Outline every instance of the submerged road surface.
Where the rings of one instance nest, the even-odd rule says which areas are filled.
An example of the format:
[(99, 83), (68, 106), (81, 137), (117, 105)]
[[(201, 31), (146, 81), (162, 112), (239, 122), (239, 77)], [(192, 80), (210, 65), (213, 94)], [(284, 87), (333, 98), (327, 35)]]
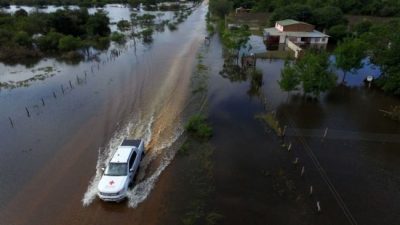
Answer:
[[(156, 224), (163, 212), (159, 202), (166, 195), (163, 191), (168, 179), (156, 183), (159, 177), (174, 155), (173, 145), (182, 132), (182, 115), (189, 97), (190, 79), (196, 54), (204, 38), (207, 5), (203, 4), (197, 8), (175, 32), (166, 31), (155, 35), (153, 44), (147, 45), (140, 45), (123, 49), (121, 55), (110, 64), (102, 65), (94, 75), (89, 75), (85, 87), (76, 87), (70, 94), (56, 100), (37, 110), (31, 118), (25, 118), (24, 115), (16, 116), (16, 128), (1, 126), (0, 148), (4, 157), (0, 160), (1, 169), (0, 214), (0, 225), (38, 224)], [(146, 155), (139, 176), (139, 181), (130, 192), (128, 201), (118, 204), (100, 202), (95, 196), (97, 183), (100, 176), (100, 168), (112, 154), (113, 149), (126, 136), (144, 138), (147, 144)], [(20, 95), (29, 95), (36, 99), (40, 99), (39, 93), (52, 90), (67, 79), (56, 77), (46, 85), (36, 85), (17, 92), (10, 92), (1, 97), (10, 98)], [(9, 101), (10, 107), (16, 104), (23, 106), (24, 102)], [(89, 68), (82, 68), (78, 65), (72, 73)]]

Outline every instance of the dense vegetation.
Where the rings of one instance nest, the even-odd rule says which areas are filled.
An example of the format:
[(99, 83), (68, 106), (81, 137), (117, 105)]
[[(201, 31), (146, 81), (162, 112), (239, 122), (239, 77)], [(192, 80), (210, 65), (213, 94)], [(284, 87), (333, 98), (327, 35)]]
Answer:
[[(375, 23), (366, 20), (350, 25), (343, 15), (348, 14), (357, 14), (379, 16), (400, 16), (400, 1), (394, 0), (329, 0), (325, 1), (319, 0), (263, 0), (259, 1), (251, 0), (210, 0), (210, 11), (215, 20), (223, 21), (222, 19), (236, 8), (241, 7), (249, 8), (255, 11), (269, 13), (270, 26), (280, 19), (294, 19), (307, 22), (316, 25), (317, 29), (326, 31), (331, 37), (330, 42), (338, 42), (334, 51), (335, 61), (332, 66), (344, 72), (343, 83), (347, 73), (353, 73), (363, 67), (363, 60), (367, 57), (375, 65), (381, 69), (381, 75), (379, 79), (375, 80), (374, 84), (389, 93), (400, 95), (400, 54), (400, 34), (392, 31), (400, 30), (400, 19), (394, 18), (388, 22)], [(286, 63), (282, 73), (280, 84), (281, 88), (286, 91), (301, 89), (305, 92), (317, 96), (321, 92), (326, 91), (333, 87), (332, 83), (333, 77), (328, 70), (330, 63), (325, 53), (316, 54), (307, 52), (302, 59), (294, 63)], [(321, 79), (313, 78), (315, 71), (324, 75)], [(219, 29), (224, 41), (227, 32), (223, 29)], [(308, 79), (316, 84), (309, 84), (306, 79)]]
[(376, 84), (381, 87), (384, 91), (398, 95), (400, 95), (400, 53), (399, 55), (400, 47), (400, 33), (396, 31), (400, 30), (400, 20), (394, 20), (385, 24), (372, 26), (360, 36), (368, 45), (367, 52), (370, 57), (372, 62), (380, 67), (382, 74), (382, 76), (377, 80)]
[[(381, 75), (378, 79), (374, 81), (374, 84), (386, 92), (396, 95), (400, 95), (400, 56), (398, 53), (400, 50), (400, 34), (392, 31), (400, 29), (400, 20), (394, 20), (388, 23), (366, 26), (361, 30), (354, 31), (351, 36), (338, 43), (333, 53), (335, 57), (335, 67), (342, 70), (344, 74), (342, 82), (345, 82), (347, 73), (353, 73), (363, 67), (363, 61), (367, 56), (373, 64), (380, 67)], [(283, 69), (279, 83), (282, 89), (286, 91), (298, 90), (298, 86), (301, 82), (301, 76), (299, 71), (305, 62), (310, 68), (314, 67), (313, 71), (324, 65), (328, 62), (321, 54), (314, 56), (321, 59), (319, 63), (315, 60), (310, 60), (309, 54), (307, 54), (295, 63), (286, 63)], [(330, 80), (313, 80), (319, 85), (323, 84), (329, 87), (333, 87)], [(303, 85), (302, 89), (306, 93), (308, 92), (306, 87)], [(320, 70), (319, 77), (326, 77)], [(329, 88), (323, 88), (321, 91), (329, 90)], [(327, 67), (323, 71), (328, 71)]]
[[(257, 11), (265, 11), (272, 12), (278, 9), (286, 7), (289, 5), (302, 5), (314, 9), (325, 7), (333, 7), (337, 8), (344, 13), (349, 14), (360, 14), (364, 15), (385, 16), (399, 16), (400, 10), (400, 2), (397, 0), (257, 0), (233, 0), (233, 7), (238, 7), (242, 6), (247, 8), (251, 8)], [(311, 12), (306, 10), (304, 15), (308, 14)]]
[(34, 12), (28, 15), (26, 11), (22, 9), (18, 10), (15, 14), (4, 13), (0, 13), (0, 60), (12, 61), (32, 57), (37, 57), (46, 53), (65, 52), (63, 53), (74, 51), (78, 49), (88, 49), (92, 47), (103, 49), (108, 46), (108, 37), (110, 33), (109, 24), (109, 19), (105, 13), (101, 11), (89, 16), (87, 9), (83, 8), (79, 10), (59, 10), (53, 13), (46, 13)]
[[(161, 2), (165, 2), (168, 0), (111, 0), (10, 0), (0, 0), (0, 7), (7, 7), (11, 5), (11, 4), (44, 7), (47, 5), (65, 6), (66, 5), (75, 5), (83, 7), (88, 7), (92, 6), (101, 7), (107, 4), (119, 3), (122, 4), (128, 4), (133, 7), (137, 7), (141, 3), (148, 6), (150, 5), (154, 5)], [(198, 0), (194, 0), (194, 2), (199, 2)], [(177, 4), (175, 7), (179, 8)]]
[(295, 63), (286, 63), (281, 75), (282, 77), (280, 81), (278, 82), (282, 89), (289, 92), (289, 91), (298, 90), (300, 85), (305, 94), (310, 94), (317, 97), (323, 92), (329, 90), (336, 85), (336, 76), (329, 70), (330, 64), (328, 58), (328, 54), (319, 52), (317, 53), (310, 51), (303, 56)]

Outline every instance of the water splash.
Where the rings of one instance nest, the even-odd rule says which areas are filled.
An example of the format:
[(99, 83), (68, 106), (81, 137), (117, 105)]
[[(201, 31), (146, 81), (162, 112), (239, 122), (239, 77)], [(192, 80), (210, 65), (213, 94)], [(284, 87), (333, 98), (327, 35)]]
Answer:
[(83, 206), (87, 206), (91, 204), (96, 197), (97, 193), (97, 187), (102, 175), (102, 168), (105, 167), (106, 163), (107, 162), (111, 160), (111, 158), (114, 154), (117, 148), (122, 142), (125, 137), (126, 137), (130, 130), (132, 125), (128, 124), (125, 128), (115, 134), (107, 146), (103, 151), (100, 147), (99, 151), (98, 158), (96, 165), (96, 172), (95, 176), (91, 180), (87, 190), (84, 195), (82, 201)]

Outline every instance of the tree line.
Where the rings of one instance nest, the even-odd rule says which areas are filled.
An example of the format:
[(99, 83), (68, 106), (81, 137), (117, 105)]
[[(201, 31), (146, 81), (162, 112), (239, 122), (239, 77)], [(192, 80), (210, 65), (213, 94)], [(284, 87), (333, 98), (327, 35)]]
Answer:
[[(82, 7), (102, 7), (108, 4), (127, 4), (133, 7), (138, 7), (140, 3), (142, 3), (147, 6), (151, 5), (155, 5), (161, 2), (172, 2), (168, 0), (10, 0), (0, 0), (0, 7), (8, 7), (11, 5), (23, 5), (40, 7), (44, 7), (48, 5), (64, 6), (69, 5), (74, 5)], [(193, 0), (193, 2), (200, 2), (200, 0)], [(174, 2), (179, 2), (178, 0)]]
[(233, 0), (233, 7), (244, 7), (253, 9), (260, 12), (274, 12), (275, 10), (283, 8), (287, 6), (296, 4), (301, 5), (308, 6), (313, 9), (325, 7), (335, 7), (341, 10), (343, 13), (357, 15), (366, 15), (381, 16), (385, 17), (390, 16), (400, 16), (400, 2), (397, 0)]
[(65, 9), (50, 13), (33, 12), (29, 14), (24, 9), (19, 9), (13, 14), (0, 12), (0, 60), (9, 61), (17, 61), (26, 58), (39, 57), (46, 53), (68, 52), (72, 56), (76, 56), (73, 51), (80, 49), (84, 49), (88, 50), (91, 47), (103, 49), (108, 46), (110, 31), (109, 25), (110, 23), (109, 19), (105, 12), (99, 11), (91, 16), (86, 8), (82, 8), (78, 10)]

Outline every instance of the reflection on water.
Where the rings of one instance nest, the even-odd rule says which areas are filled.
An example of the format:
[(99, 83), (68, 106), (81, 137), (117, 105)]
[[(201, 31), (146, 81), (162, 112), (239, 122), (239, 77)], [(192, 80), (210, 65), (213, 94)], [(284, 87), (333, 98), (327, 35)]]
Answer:
[[(199, 6), (187, 20), (179, 24), (179, 29), (172, 31), (156, 32), (153, 36), (154, 41), (149, 45), (131, 40), (124, 45), (112, 45), (109, 50), (97, 56), (96, 60), (82, 62), (78, 65), (69, 65), (49, 60), (45, 61), (62, 72), (51, 78), (34, 83), (28, 87), (0, 91), (0, 130), (2, 134), (0, 138), (0, 170), (7, 171), (5, 176), (1, 176), (0, 189), (0, 220), (12, 223), (19, 219), (21, 224), (58, 224), (47, 220), (56, 221), (61, 212), (75, 215), (82, 207), (81, 200), (86, 204), (91, 203), (95, 196), (99, 165), (106, 162), (122, 139), (126, 137), (143, 138), (146, 142), (146, 155), (136, 187), (130, 192), (128, 205), (134, 207), (147, 198), (159, 176), (173, 158), (176, 150), (172, 145), (182, 133), (181, 117), (188, 97), (190, 78), (196, 53), (204, 37), (204, 17), (206, 13), (206, 6)], [(17, 217), (20, 210), (29, 211), (22, 219)], [(72, 206), (68, 213), (63, 210), (68, 200)], [(89, 208), (97, 209), (101, 203), (96, 201)], [(15, 129), (10, 126), (9, 117), (14, 121)], [(115, 57), (111, 53), (114, 48), (118, 53)], [(5, 182), (14, 176), (13, 182)], [(50, 203), (55, 207), (43, 207)], [(22, 163), (15, 167), (17, 161)], [(30, 112), (29, 118), (26, 109)]]
[[(74, 60), (67, 60), (62, 58), (58, 55), (48, 55), (47, 58), (40, 59), (40, 58), (26, 60), (19, 62), (0, 62), (0, 82), (6, 82), (9, 84), (13, 82), (25, 81), (23, 85), (4, 85), (0, 88), (7, 88), (17, 86), (26, 86), (24, 84), (29, 83), (29, 84), (39, 79), (30, 79), (38, 74), (34, 72), (41, 69), (39, 68), (52, 67), (61, 72), (65, 71), (69, 65), (81, 67), (80, 63), (91, 63), (100, 61), (99, 57), (100, 53), (102, 56), (107, 55), (109, 51), (120, 46), (114, 43), (115, 44), (102, 46), (104, 51), (98, 50), (92, 48), (82, 50), (86, 57), (79, 57)], [(110, 28), (112, 32), (117, 31), (117, 22), (121, 20), (126, 20), (131, 21), (131, 13), (135, 13), (136, 16), (147, 14), (156, 15), (156, 25), (162, 25), (164, 28), (167, 24), (163, 21), (171, 21), (175, 17), (175, 13), (170, 11), (163, 12), (151, 11), (134, 11), (130, 8), (122, 5), (109, 4), (102, 8), (88, 8), (89, 13), (93, 14), (100, 10), (105, 11), (110, 19)], [(64, 9), (64, 7), (58, 6), (49, 6), (43, 9), (38, 9), (34, 7), (22, 6), (20, 7), (29, 12), (33, 12), (37, 11), (47, 13), (55, 12), (60, 9)], [(154, 32), (152, 32), (143, 38), (147, 45), (152, 43)], [(8, 9), (3, 9), (8, 12), (14, 12), (19, 9), (14, 4)], [(77, 9), (80, 7), (74, 6), (68, 6), (69, 9)], [(136, 45), (137, 34), (133, 36), (134, 44)], [(157, 32), (164, 32), (166, 29), (158, 29)], [(133, 32), (138, 32), (144, 28), (136, 29)], [(83, 59), (88, 62), (82, 62)], [(127, 34), (130, 32), (124, 32)]]
[[(299, 220), (306, 224), (342, 224), (349, 223), (347, 216), (351, 214), (359, 224), (379, 224), (384, 220), (386, 224), (397, 224), (399, 219), (396, 213), (400, 208), (396, 203), (400, 198), (399, 190), (400, 180), (397, 175), (400, 171), (400, 155), (398, 151), (392, 151), (399, 146), (396, 140), (400, 131), (400, 125), (383, 116), (379, 109), (399, 104), (399, 99), (368, 88), (363, 81), (367, 75), (379, 76), (379, 70), (364, 59), (365, 66), (346, 78), (346, 85), (340, 84), (316, 100), (305, 98), (300, 91), (288, 93), (281, 91), (278, 82), (284, 60), (266, 60), (258, 59), (256, 68), (262, 72), (261, 83), (257, 77), (245, 76), (238, 72), (240, 68), (227, 68), (222, 63), (214, 69), (215, 76), (211, 77), (210, 98), (210, 113), (211, 121), (215, 126), (216, 135), (213, 141), (217, 148), (216, 163), (217, 197), (214, 202), (225, 216), (224, 224), (261, 224), (267, 220), (275, 224), (297, 224)], [(288, 146), (291, 142), (291, 151), (283, 151), (279, 141), (267, 127), (267, 135), (254, 120), (253, 116), (266, 111), (275, 112), (282, 125), (288, 125), (288, 135), (285, 139)], [(314, 165), (316, 159), (332, 183), (329, 188)], [(287, 190), (274, 175), (275, 169), (288, 180), (286, 185), (297, 188)], [(293, 165), (296, 157), (305, 167), (305, 178), (298, 180), (301, 168)], [(320, 215), (314, 214), (315, 200), (319, 200), (326, 210)], [(332, 186), (340, 195), (344, 202), (339, 205), (331, 190)], [(307, 195), (311, 184), (316, 191), (312, 199)], [(291, 202), (292, 190), (297, 198), (296, 203)], [(350, 212), (345, 215), (342, 208), (344, 204)], [(313, 151), (313, 160), (305, 151)], [(212, 61), (222, 54), (214, 53)], [(238, 210), (231, 209), (233, 204), (237, 204)], [(340, 77), (343, 72), (335, 71)], [(217, 43), (212, 41), (213, 49)], [(290, 210), (291, 218), (286, 216)], [(282, 198), (276, 198), (277, 192)], [(278, 190), (271, 188), (278, 186)]]

